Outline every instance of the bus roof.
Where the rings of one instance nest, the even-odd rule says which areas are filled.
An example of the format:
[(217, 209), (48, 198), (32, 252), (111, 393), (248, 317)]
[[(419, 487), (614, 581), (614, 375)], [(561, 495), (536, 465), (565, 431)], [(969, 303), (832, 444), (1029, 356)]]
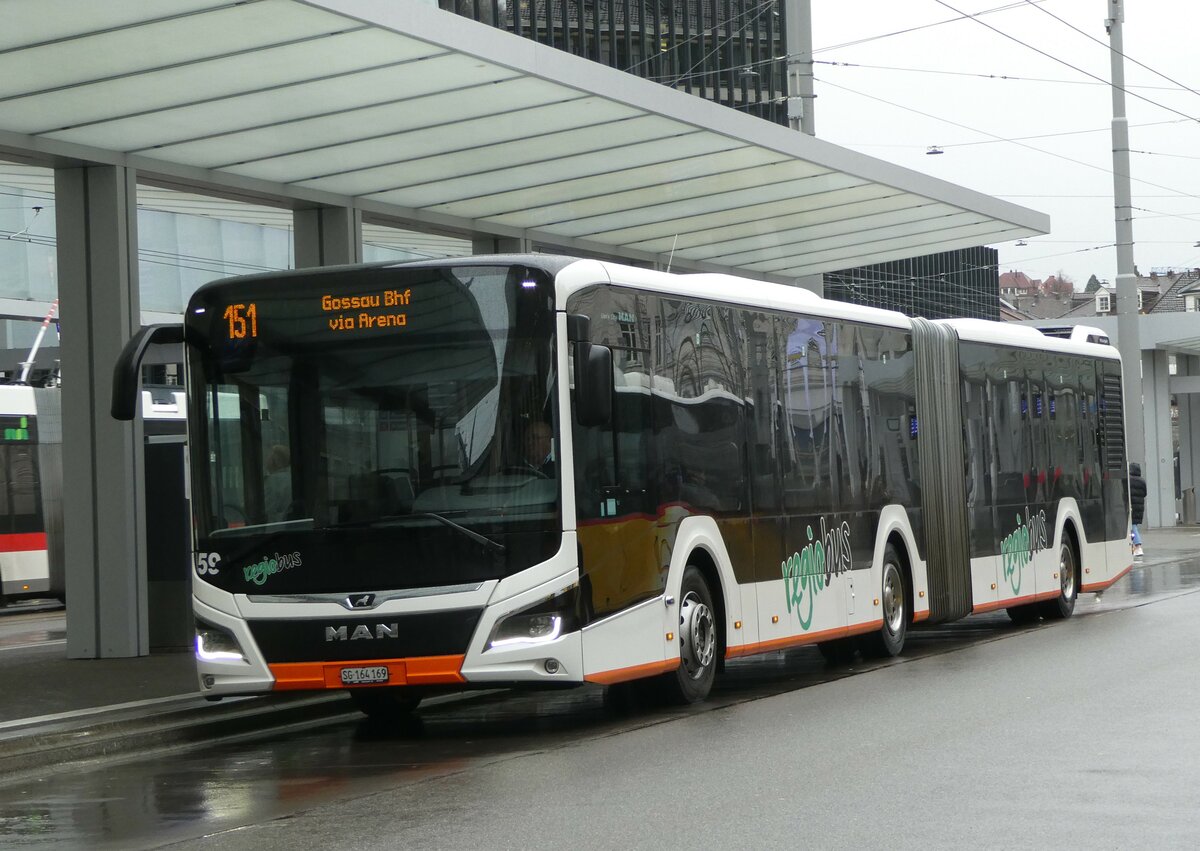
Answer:
[[(559, 274), (559, 307), (563, 309), (570, 293), (605, 280), (615, 285), (623, 284), (666, 294), (804, 314), (830, 319), (860, 322), (911, 331), (912, 319), (898, 312), (825, 299), (803, 288), (751, 280), (723, 274), (674, 274), (598, 261), (584, 260), (564, 268)], [(1111, 346), (1048, 336), (1033, 327), (979, 319), (957, 318), (936, 320), (955, 329), (960, 339), (972, 342), (999, 343), (1011, 346), (1083, 356), (1119, 360), (1118, 351)]]
[(674, 296), (804, 314), (837, 320), (858, 321), (905, 330), (911, 330), (911, 321), (901, 313), (825, 299), (806, 289), (715, 273), (677, 274), (593, 260), (581, 260), (559, 271), (557, 278), (558, 307), (563, 310), (570, 295), (589, 286), (607, 282), (618, 286), (623, 285)]
[[(565, 309), (567, 299), (576, 291), (602, 283), (628, 286), (669, 295), (809, 315), (826, 319), (860, 322), (908, 331), (913, 327), (910, 318), (898, 312), (826, 299), (804, 288), (715, 273), (671, 273), (605, 261), (552, 254), (499, 254), (412, 261), (309, 268), (221, 279), (204, 287), (271, 278), (290, 278), (352, 272), (361, 269), (523, 265), (555, 276), (558, 309)], [(1006, 345), (1092, 357), (1119, 360), (1119, 354), (1113, 346), (1070, 339), (1049, 336), (1030, 326), (976, 319), (961, 318), (937, 320), (954, 328), (962, 340)]]
[(998, 343), (1021, 348), (1028, 348), (1083, 356), (1117, 360), (1121, 359), (1117, 349), (1110, 345), (1086, 342), (1081, 340), (1050, 336), (1031, 326), (967, 318), (937, 320), (938, 322), (953, 327), (961, 340), (973, 342)]

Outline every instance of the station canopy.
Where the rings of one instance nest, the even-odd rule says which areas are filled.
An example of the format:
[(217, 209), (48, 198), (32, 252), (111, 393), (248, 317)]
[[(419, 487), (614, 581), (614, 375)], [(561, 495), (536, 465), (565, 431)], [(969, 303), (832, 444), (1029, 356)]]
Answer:
[(884, 162), (413, 0), (159, 0), (137, 3), (41, 0), (5, 3), (0, 40), (0, 155), (61, 164), (84, 161), (133, 166), (142, 180), (306, 206), (321, 204), (357, 207), (367, 215), (455, 230), (528, 238), (538, 244), (638, 259), (674, 259), (675, 265), (783, 279), (1046, 233), (1050, 220), (1040, 213)]

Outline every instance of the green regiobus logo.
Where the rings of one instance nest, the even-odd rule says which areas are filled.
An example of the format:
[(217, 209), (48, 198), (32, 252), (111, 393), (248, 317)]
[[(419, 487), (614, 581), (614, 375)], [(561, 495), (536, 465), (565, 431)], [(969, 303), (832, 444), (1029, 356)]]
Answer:
[(272, 576), (287, 570), (302, 566), (301, 556), (297, 551), (290, 554), (281, 554), (277, 553), (273, 556), (265, 557), (261, 561), (244, 567), (243, 569), (245, 581), (261, 586)]
[(786, 602), (789, 612), (796, 611), (801, 628), (807, 630), (812, 623), (815, 597), (830, 584), (833, 577), (851, 569), (850, 542), (850, 528), (848, 522), (844, 521), (832, 529), (827, 529), (825, 517), (820, 517), (820, 535), (815, 537), (812, 526), (807, 527), (808, 544), (799, 552), (795, 552), (781, 564)]
[(1016, 515), (1017, 528), (1002, 540), (1000, 546), (1002, 561), (1004, 580), (1009, 583), (1014, 594), (1019, 593), (1022, 582), (1023, 569), (1027, 566), (1037, 552), (1047, 548), (1046, 514), (1044, 510), (1032, 516), (1027, 506), (1024, 517)]

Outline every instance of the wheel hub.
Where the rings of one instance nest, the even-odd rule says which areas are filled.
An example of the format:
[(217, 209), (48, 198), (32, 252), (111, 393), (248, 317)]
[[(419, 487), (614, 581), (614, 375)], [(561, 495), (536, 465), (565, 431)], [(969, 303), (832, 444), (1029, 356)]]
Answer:
[(1062, 597), (1068, 600), (1073, 596), (1076, 576), (1075, 575), (1074, 560), (1068, 547), (1064, 545), (1060, 557), (1060, 567), (1059, 571), (1061, 586)]
[(888, 563), (885, 567), (882, 598), (885, 625), (890, 633), (895, 634), (900, 630), (904, 613), (903, 588), (898, 569), (894, 564)]
[(716, 639), (716, 629), (711, 609), (695, 593), (689, 593), (682, 602), (680, 612), (680, 638), (681, 660), (689, 676), (695, 679), (701, 677), (706, 669), (712, 664), (715, 653)]

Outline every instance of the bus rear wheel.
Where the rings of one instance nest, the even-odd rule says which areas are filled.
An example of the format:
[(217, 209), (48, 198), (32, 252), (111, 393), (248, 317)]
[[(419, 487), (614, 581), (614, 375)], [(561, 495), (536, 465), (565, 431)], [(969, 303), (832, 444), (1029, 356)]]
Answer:
[(374, 687), (347, 689), (357, 709), (373, 720), (397, 720), (409, 717), (420, 703), (421, 697), (412, 695), (404, 687)]
[(881, 591), (882, 623), (880, 630), (866, 640), (864, 648), (873, 655), (883, 657), (894, 657), (902, 652), (911, 615), (908, 591), (901, 560), (893, 545), (888, 543), (884, 551)]
[(1078, 594), (1078, 580), (1079, 574), (1075, 552), (1069, 540), (1065, 540), (1061, 543), (1058, 575), (1060, 580), (1060, 595), (1041, 604), (1040, 614), (1047, 619), (1066, 619), (1072, 615)]
[(671, 703), (690, 704), (703, 700), (710, 692), (716, 673), (720, 643), (711, 590), (701, 570), (692, 564), (685, 569), (680, 589), (678, 638), (680, 649), (680, 665), (675, 671), (664, 675), (662, 683), (665, 696)]

